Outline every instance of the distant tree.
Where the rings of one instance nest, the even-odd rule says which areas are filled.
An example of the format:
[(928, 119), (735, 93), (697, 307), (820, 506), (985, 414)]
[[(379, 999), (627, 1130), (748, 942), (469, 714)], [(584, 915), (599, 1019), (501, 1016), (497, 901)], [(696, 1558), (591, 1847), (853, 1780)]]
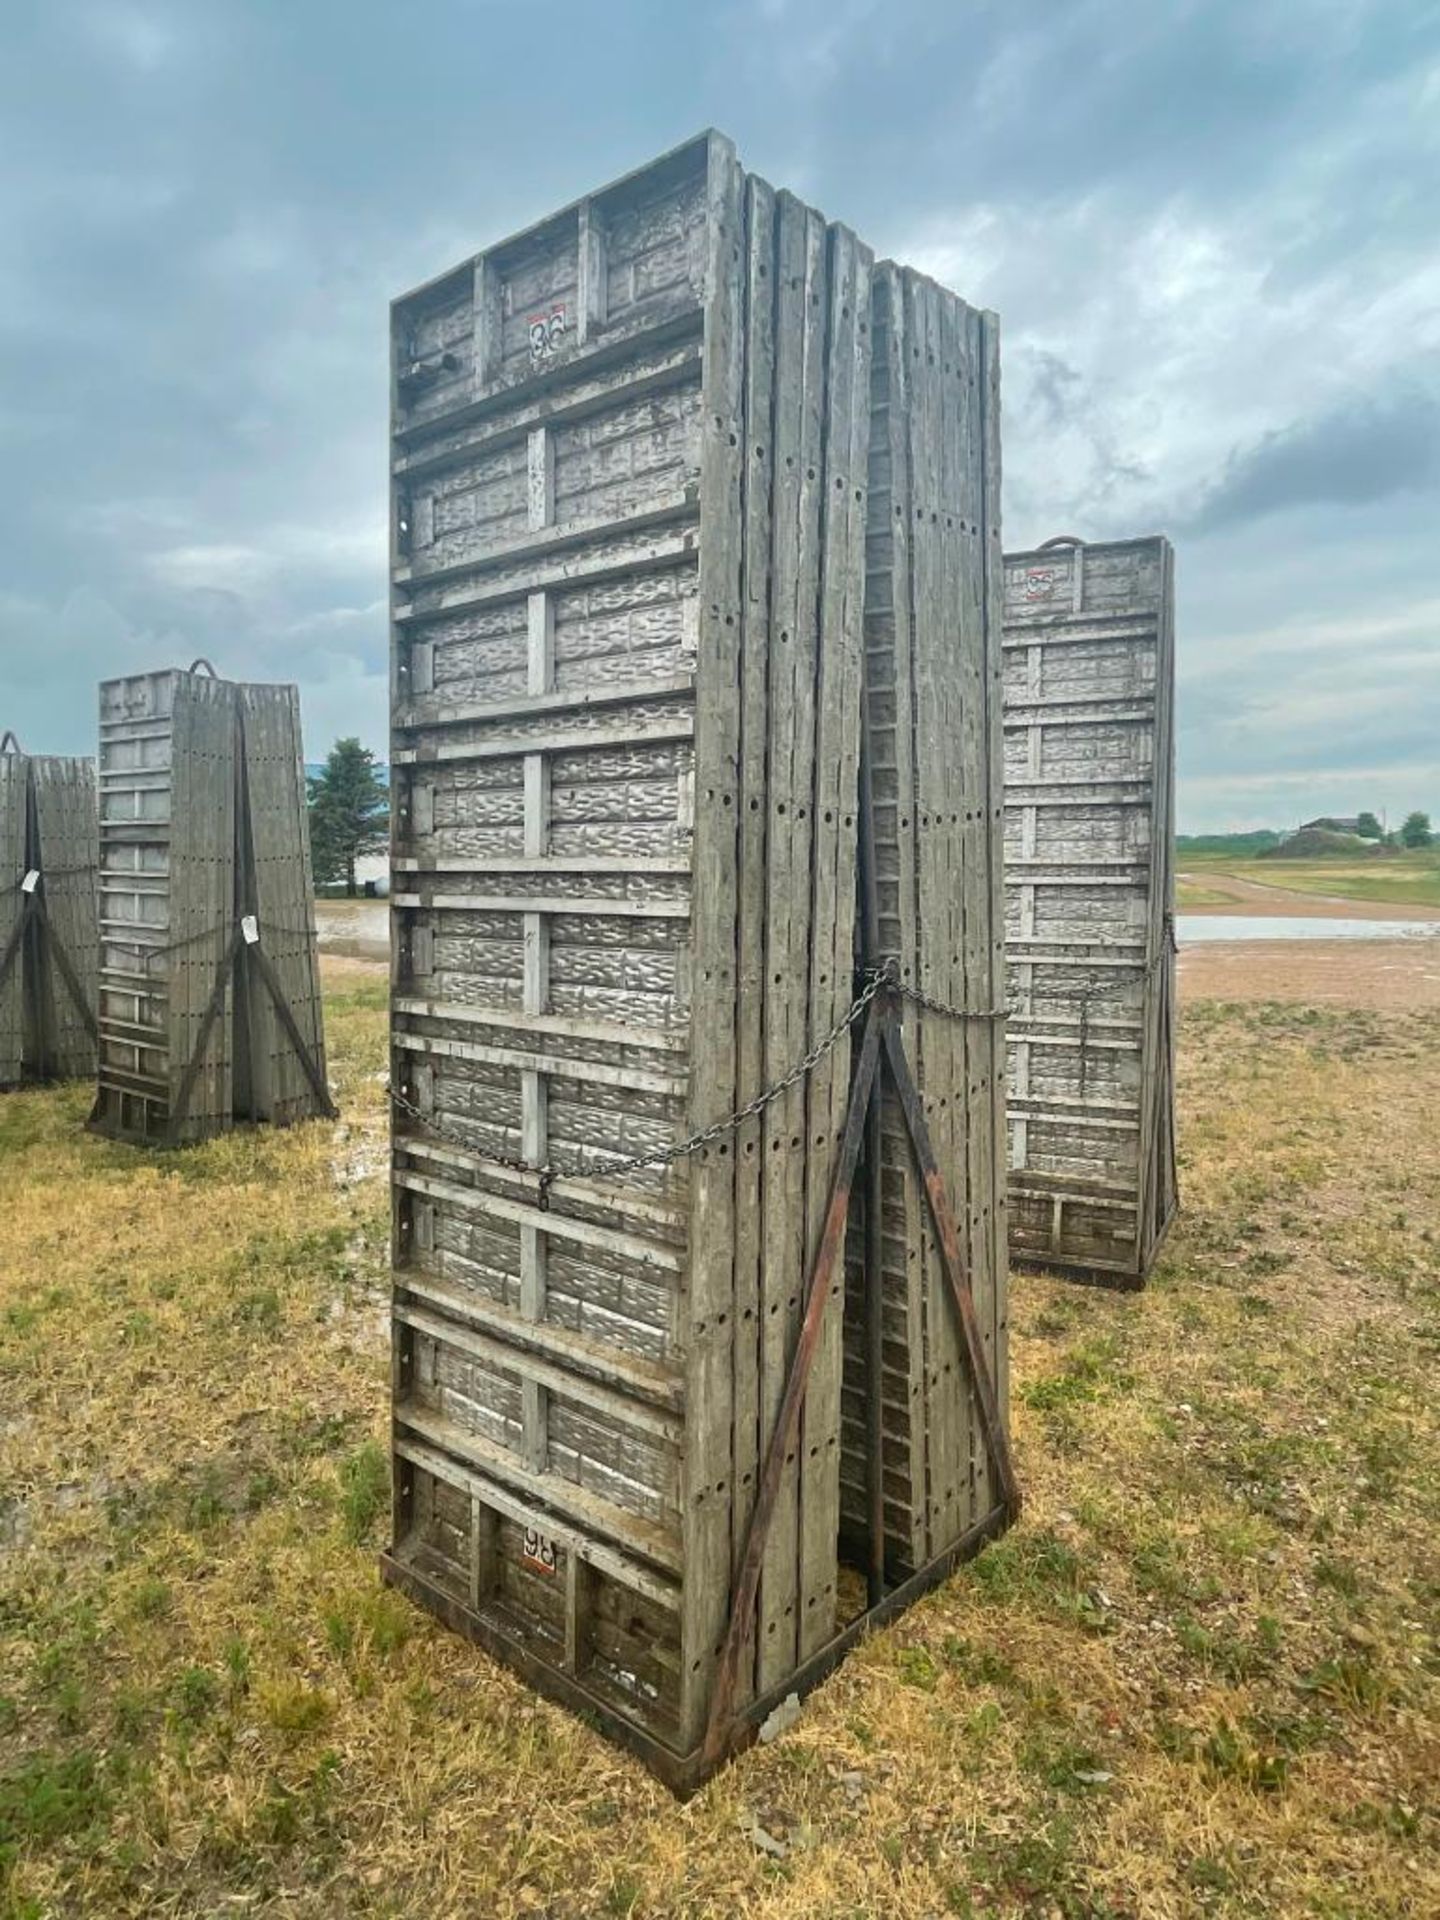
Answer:
[(1407, 816), (1400, 829), (1400, 840), (1405, 847), (1413, 849), (1429, 848), (1434, 840), (1429, 814), (1416, 809)]
[(1363, 811), (1357, 817), (1356, 831), (1363, 838), (1379, 841), (1383, 838), (1383, 831), (1379, 819), (1373, 812)]
[(372, 752), (362, 746), (357, 737), (340, 738), (332, 748), (321, 772), (307, 779), (312, 862), (315, 884), (328, 885), (343, 881), (351, 898), (357, 893), (356, 866), (360, 856), (383, 848), (388, 838), (389, 797)]
[(1258, 829), (1245, 832), (1200, 834), (1192, 835), (1176, 834), (1176, 852), (1190, 854), (1222, 854), (1242, 859), (1266, 851), (1281, 844), (1282, 834), (1272, 829)]

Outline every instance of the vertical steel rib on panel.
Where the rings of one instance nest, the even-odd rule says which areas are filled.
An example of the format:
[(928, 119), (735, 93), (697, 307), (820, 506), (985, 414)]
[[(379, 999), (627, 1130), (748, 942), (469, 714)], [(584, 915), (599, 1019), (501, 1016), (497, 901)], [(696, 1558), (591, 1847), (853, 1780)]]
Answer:
[[(880, 952), (901, 982), (972, 1018), (905, 1004), (905, 1035), (936, 1154), (945, 1169), (990, 1371), (1005, 1375), (1005, 1250), (998, 1231), (1004, 1171), (995, 1151), (997, 1007), (995, 872), (1000, 854), (998, 743), (989, 718), (989, 689), (998, 675), (1000, 631), (988, 552), (998, 537), (998, 433), (993, 419), (994, 321), (910, 269), (885, 262), (875, 272), (866, 639), (866, 701), (874, 811)], [(881, 1124), (885, 1511), (888, 1560), (901, 1573), (926, 1565), (993, 1510), (997, 1497), (941, 1259), (899, 1103), (887, 1087)], [(853, 1206), (847, 1285), (847, 1339), (858, 1354), (864, 1327), (863, 1253), (870, 1201), (868, 1183)], [(857, 1393), (848, 1408), (845, 1474), (847, 1529), (859, 1534), (864, 1494), (862, 1403)]]

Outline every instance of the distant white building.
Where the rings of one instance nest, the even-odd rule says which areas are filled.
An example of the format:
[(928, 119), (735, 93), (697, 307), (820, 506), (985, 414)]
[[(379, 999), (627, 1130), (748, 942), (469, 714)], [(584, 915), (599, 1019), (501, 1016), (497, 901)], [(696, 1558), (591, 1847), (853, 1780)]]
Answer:
[(373, 892), (381, 897), (387, 897), (389, 892), (389, 879), (390, 873), (388, 852), (382, 852), (361, 856), (356, 863), (357, 882), (362, 892), (369, 894)]

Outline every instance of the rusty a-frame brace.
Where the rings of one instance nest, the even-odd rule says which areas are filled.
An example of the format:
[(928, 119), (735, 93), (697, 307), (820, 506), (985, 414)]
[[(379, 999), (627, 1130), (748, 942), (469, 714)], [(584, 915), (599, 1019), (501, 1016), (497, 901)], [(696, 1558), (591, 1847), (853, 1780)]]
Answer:
[[(955, 1218), (935, 1155), (900, 1030), (897, 990), (891, 984), (874, 999), (868, 1012), (822, 1230), (807, 1283), (800, 1331), (733, 1584), (728, 1624), (717, 1667), (703, 1750), (703, 1768), (713, 1769), (753, 1728), (736, 1718), (735, 1703), (742, 1653), (752, 1628), (766, 1544), (787, 1456), (793, 1448), (837, 1260), (842, 1256), (851, 1190), (865, 1131), (886, 1075), (897, 1096), (922, 1180), (1000, 1494), (998, 1512), (974, 1531), (979, 1539), (1019, 1516), (1021, 1497), (995, 1387), (987, 1365)], [(959, 1555), (952, 1550), (883, 1599), (871, 1584), (869, 1609), (786, 1686), (798, 1690), (821, 1675), (868, 1624), (876, 1624), (949, 1570)], [(866, 1259), (866, 1299), (883, 1284), (877, 1262)], [(879, 1396), (880, 1382), (868, 1382), (871, 1396)], [(877, 1505), (872, 1487), (872, 1530)]]
[(258, 920), (253, 916), (242, 916), (235, 926), (218, 969), (214, 986), (199, 1023), (196, 1039), (175, 1096), (166, 1129), (165, 1145), (178, 1144), (179, 1131), (188, 1113), (210, 1035), (222, 1011), (236, 963), (243, 956), (246, 964), (254, 964), (266, 989), (282, 1027), (315, 1096), (320, 1116), (332, 1119), (338, 1115), (330, 1096), (328, 1086), (310, 1047), (304, 1039), (274, 967), (261, 946)]
[(72, 962), (47, 912), (43, 895), (43, 869), (27, 876), (21, 888), (22, 900), (21, 912), (0, 957), (0, 987), (4, 984), (17, 960), (26, 934), (33, 922), (37, 925), (48, 951), (59, 971), (73, 1003), (91, 1039), (98, 1040), (97, 1014), (88, 1001)]

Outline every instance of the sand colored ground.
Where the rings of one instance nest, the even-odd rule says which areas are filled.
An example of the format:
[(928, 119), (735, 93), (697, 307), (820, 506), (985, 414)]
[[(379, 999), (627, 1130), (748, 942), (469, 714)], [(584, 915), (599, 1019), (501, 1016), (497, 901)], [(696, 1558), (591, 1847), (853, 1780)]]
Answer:
[(1399, 1012), (1440, 1007), (1440, 939), (1389, 939), (1219, 942), (1183, 949), (1179, 958), (1179, 984), (1182, 1003), (1203, 999), (1250, 1003), (1262, 1001)]

